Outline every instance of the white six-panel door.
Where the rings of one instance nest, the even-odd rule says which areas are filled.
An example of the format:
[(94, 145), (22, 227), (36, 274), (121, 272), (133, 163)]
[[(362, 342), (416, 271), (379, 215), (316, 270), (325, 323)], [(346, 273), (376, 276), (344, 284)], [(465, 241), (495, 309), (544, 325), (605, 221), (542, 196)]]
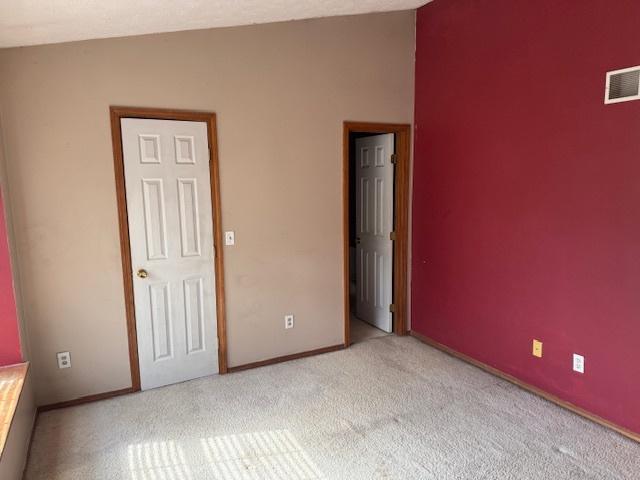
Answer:
[(206, 122), (198, 122), (124, 118), (121, 122), (128, 218), (130, 240), (141, 386), (142, 390), (218, 373), (218, 340), (217, 335), (212, 212), (209, 169), (209, 157)]
[(394, 134), (384, 134), (356, 139), (356, 286), (356, 313), (357, 317), (387, 332), (392, 332), (392, 315), (389, 308), (392, 301), (392, 287), (393, 245), (390, 235), (393, 229), (393, 197), (394, 171), (391, 159), (394, 152)]

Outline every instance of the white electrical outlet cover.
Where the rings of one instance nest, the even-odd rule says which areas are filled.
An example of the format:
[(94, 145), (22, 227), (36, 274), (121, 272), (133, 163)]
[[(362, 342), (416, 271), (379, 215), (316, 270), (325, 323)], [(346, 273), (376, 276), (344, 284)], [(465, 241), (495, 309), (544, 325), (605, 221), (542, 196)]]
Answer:
[(584, 362), (585, 364), (584, 356), (576, 354), (573, 354), (573, 370), (580, 373), (584, 373)]
[(285, 329), (289, 329), (294, 327), (294, 315), (286, 315), (285, 318)]
[(58, 366), (59, 369), (64, 369), (72, 367), (71, 366), (70, 352), (60, 352), (56, 354)]

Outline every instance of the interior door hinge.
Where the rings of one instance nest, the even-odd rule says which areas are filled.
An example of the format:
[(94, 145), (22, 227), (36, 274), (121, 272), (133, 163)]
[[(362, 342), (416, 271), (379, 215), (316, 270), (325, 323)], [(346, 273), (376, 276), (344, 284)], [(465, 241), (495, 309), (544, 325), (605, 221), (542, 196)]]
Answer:
[(397, 158), (398, 158), (397, 154), (392, 154), (391, 157), (391, 162), (392, 164), (396, 164), (397, 162)]
[(395, 241), (397, 238), (396, 232), (395, 231), (391, 231), (390, 234), (390, 240)]
[(395, 303), (394, 305), (393, 303), (389, 305), (389, 311), (392, 313), (396, 312), (395, 311)]

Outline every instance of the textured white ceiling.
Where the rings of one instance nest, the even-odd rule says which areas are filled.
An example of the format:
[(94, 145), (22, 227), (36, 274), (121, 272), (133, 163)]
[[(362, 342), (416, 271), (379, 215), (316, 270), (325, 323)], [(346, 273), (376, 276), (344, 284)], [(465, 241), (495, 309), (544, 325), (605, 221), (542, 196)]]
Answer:
[(425, 4), (429, 0), (0, 0), (0, 48), (142, 34), (251, 24), (330, 16), (412, 9)]

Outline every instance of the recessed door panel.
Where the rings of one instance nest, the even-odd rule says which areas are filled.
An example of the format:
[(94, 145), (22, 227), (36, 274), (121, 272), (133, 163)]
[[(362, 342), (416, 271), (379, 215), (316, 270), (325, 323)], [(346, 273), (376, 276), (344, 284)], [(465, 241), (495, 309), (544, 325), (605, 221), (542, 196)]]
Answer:
[(360, 226), (360, 233), (365, 234), (371, 233), (371, 214), (372, 210), (371, 199), (372, 198), (371, 191), (371, 179), (367, 178), (361, 178), (360, 185), (361, 183), (360, 194), (360, 215), (358, 223)]
[(171, 324), (171, 303), (168, 283), (149, 284), (149, 291), (151, 319), (153, 350), (153, 355), (154, 361), (163, 360), (172, 357), (173, 331)]
[(366, 168), (370, 167), (370, 148), (368, 147), (362, 147), (360, 148), (360, 152), (359, 163), (361, 168)]
[(383, 308), (385, 299), (385, 282), (384, 259), (384, 255), (374, 251), (375, 262), (374, 260), (375, 268), (374, 276), (375, 282), (375, 302), (374, 304), (376, 308)]
[(147, 259), (152, 260), (167, 259), (166, 220), (164, 201), (163, 179), (142, 179), (145, 229), (145, 236), (147, 248)]
[(196, 164), (195, 147), (195, 138), (192, 136), (177, 135), (174, 136), (175, 144), (176, 162), (182, 164)]
[(206, 349), (204, 339), (205, 335), (204, 324), (203, 278), (192, 278), (184, 280), (185, 325), (186, 323), (187, 347), (187, 353), (201, 352)]
[(152, 163), (157, 164), (161, 163), (160, 142), (160, 135), (154, 134), (138, 134), (139, 146), (140, 163)]
[(179, 206), (182, 255), (186, 257), (200, 255), (200, 229), (198, 209), (198, 200), (197, 181), (194, 177), (190, 179), (178, 179)]
[(382, 237), (384, 235), (385, 225), (384, 210), (385, 205), (384, 190), (384, 178), (375, 178), (375, 188), (374, 209), (375, 227), (374, 234), (379, 237)]

